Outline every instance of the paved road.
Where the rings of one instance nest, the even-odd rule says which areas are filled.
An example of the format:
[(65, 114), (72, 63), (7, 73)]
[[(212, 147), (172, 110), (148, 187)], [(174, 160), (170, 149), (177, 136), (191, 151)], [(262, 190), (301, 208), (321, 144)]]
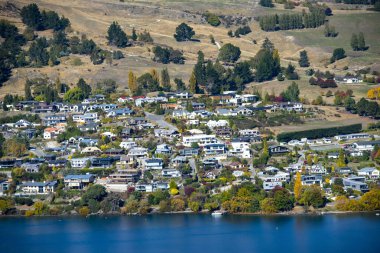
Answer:
[(174, 130), (178, 131), (178, 128), (175, 126), (165, 121), (164, 116), (162, 115), (156, 115), (151, 113), (145, 112), (146, 118), (154, 123), (155, 123), (161, 128), (166, 128), (170, 130)]

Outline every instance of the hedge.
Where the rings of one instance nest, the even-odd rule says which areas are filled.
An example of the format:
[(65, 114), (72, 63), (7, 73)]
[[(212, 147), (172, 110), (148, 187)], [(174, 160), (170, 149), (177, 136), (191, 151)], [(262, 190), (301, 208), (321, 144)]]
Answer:
[(359, 132), (363, 129), (361, 124), (353, 124), (351, 125), (350, 125), (339, 127), (324, 128), (318, 129), (314, 129), (302, 131), (292, 132), (287, 132), (281, 133), (277, 135), (277, 140), (280, 142), (288, 142), (291, 140), (296, 139), (300, 140), (302, 138), (307, 138), (314, 139), (326, 137), (332, 137), (337, 135), (355, 133)]

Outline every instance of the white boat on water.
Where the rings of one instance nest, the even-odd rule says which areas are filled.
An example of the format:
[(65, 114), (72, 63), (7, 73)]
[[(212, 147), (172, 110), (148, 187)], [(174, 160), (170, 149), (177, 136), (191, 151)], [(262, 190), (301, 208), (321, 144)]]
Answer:
[(225, 214), (225, 212), (220, 210), (217, 210), (213, 212), (210, 214), (213, 216), (221, 216)]

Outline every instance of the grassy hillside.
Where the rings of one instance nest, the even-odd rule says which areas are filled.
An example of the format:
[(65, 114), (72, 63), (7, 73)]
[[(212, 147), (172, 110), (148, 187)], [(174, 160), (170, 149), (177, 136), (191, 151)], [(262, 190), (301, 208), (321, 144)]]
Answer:
[[(212, 27), (206, 23), (202, 22), (201, 14), (208, 10), (218, 14), (253, 17), (270, 13), (290, 12), (280, 5), (273, 9), (260, 7), (257, 0), (236, 0), (232, 1), (222, 0), (201, 1), (185, 0), (126, 0), (122, 2), (118, 0), (67, 0), (63, 1), (49, 0), (34, 0), (41, 8), (53, 10), (70, 19), (73, 32), (68, 36), (79, 36), (85, 34), (96, 42), (101, 48), (111, 50), (116, 49), (107, 45), (106, 32), (109, 25), (114, 21), (118, 21), (129, 36), (134, 26), (138, 33), (146, 29), (150, 32), (156, 43), (166, 45), (183, 51), (187, 62), (183, 65), (163, 65), (152, 61), (152, 45), (128, 47), (122, 50), (126, 58), (116, 61), (111, 64), (93, 65), (87, 56), (72, 55), (61, 59), (61, 64), (53, 67), (14, 69), (12, 78), (0, 89), (0, 98), (8, 93), (23, 95), (23, 86), (26, 79), (41, 76), (47, 76), (53, 80), (59, 76), (62, 81), (68, 84), (75, 84), (81, 76), (89, 83), (94, 84), (99, 80), (108, 78), (116, 80), (120, 91), (124, 91), (127, 86), (127, 76), (130, 69), (139, 75), (154, 68), (158, 70), (168, 67), (172, 80), (176, 77), (183, 78), (186, 84), (196, 59), (197, 51), (202, 50), (207, 58), (216, 59), (218, 52), (217, 46), (210, 43), (209, 35), (213, 35), (216, 41), (220, 44), (231, 43), (241, 48), (243, 60), (254, 56), (259, 49), (263, 40), (268, 37), (278, 49), (283, 65), (286, 66), (289, 61), (297, 65), (300, 50), (307, 49), (313, 67), (326, 70), (325, 65), (335, 47), (343, 46), (346, 50), (349, 57), (327, 68), (331, 70), (336, 64), (336, 70), (341, 70), (345, 66), (349, 66), (350, 70), (362, 68), (369, 65), (375, 69), (380, 63), (380, 46), (377, 42), (380, 37), (380, 31), (378, 25), (380, 18), (380, 14), (361, 11), (355, 11), (350, 14), (345, 11), (339, 11), (333, 16), (329, 18), (331, 23), (340, 34), (337, 38), (324, 38), (323, 33), (323, 28), (294, 31), (266, 32), (261, 31), (257, 22), (253, 21), (250, 25), (253, 32), (240, 38), (230, 38), (227, 34), (228, 30), (236, 27), (226, 28), (222, 26)], [(194, 28), (198, 42), (176, 42), (173, 36), (176, 26), (184, 21)], [(352, 32), (357, 28), (363, 31), (370, 49), (365, 52), (351, 52), (349, 43)], [(304, 70), (298, 70), (302, 79), (298, 82), (301, 88), (301, 95), (311, 99), (322, 92), (321, 88), (309, 86), (307, 82), (308, 78), (303, 75)], [(250, 85), (263, 90), (279, 92), (291, 82), (282, 82), (272, 81), (266, 83)], [(14, 22), (22, 32), (25, 28), (18, 18), (11, 17), (0, 13), (0, 18), (5, 18)], [(364, 96), (368, 88), (364, 85), (346, 88), (352, 88), (357, 96)], [(21, 7), (31, 2), (28, 0), (16, 0), (11, 3)], [(83, 64), (79, 66), (72, 66), (73, 58), (80, 58)], [(51, 36), (51, 31), (39, 33), (44, 36)], [(303, 7), (298, 7), (293, 11), (298, 12), (302, 11)], [(5, 0), (0, 0), (0, 4), (4, 4)], [(253, 40), (257, 40), (257, 44), (253, 44)]]

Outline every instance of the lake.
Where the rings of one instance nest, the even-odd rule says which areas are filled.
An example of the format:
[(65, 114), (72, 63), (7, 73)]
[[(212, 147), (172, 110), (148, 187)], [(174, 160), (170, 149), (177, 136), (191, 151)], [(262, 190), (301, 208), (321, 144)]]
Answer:
[(134, 216), (116, 216), (83, 218), (79, 217), (64, 217), (0, 218), (0, 252), (48, 252), (66, 252), (75, 253), (100, 252), (104, 253), (109, 252), (177, 252), (181, 253), (242, 252), (256, 253), (273, 252), (279, 253), (296, 252), (310, 253), (315, 252), (322, 253), (331, 252), (380, 253), (380, 217), (371, 212), (366, 214), (333, 214), (314, 216), (241, 216), (227, 215), (220, 217), (213, 217), (207, 214), (189, 214)]

